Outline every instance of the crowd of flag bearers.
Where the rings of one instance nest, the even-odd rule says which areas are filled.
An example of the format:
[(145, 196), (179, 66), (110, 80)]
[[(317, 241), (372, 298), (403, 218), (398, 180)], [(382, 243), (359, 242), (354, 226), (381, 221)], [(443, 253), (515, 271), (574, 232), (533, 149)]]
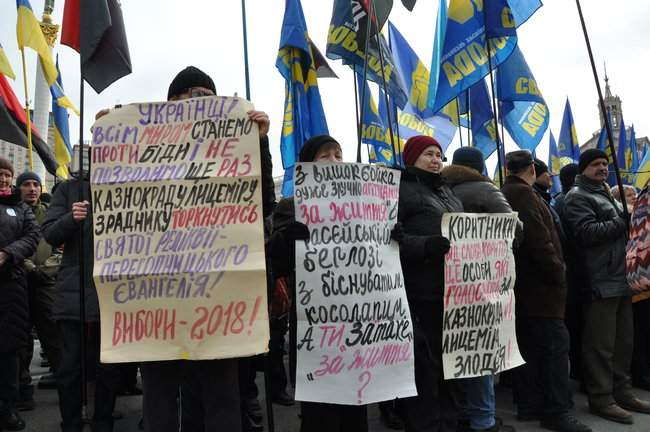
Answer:
[[(632, 386), (650, 390), (650, 320), (649, 207), (650, 154), (637, 152), (634, 130), (629, 141), (623, 123), (616, 156), (604, 127), (596, 148), (580, 152), (568, 98), (558, 143), (550, 134), (548, 164), (534, 156), (549, 123), (549, 109), (517, 42), (517, 31), (542, 4), (538, 0), (478, 2), (440, 0), (431, 66), (428, 70), (389, 18), (392, 0), (334, 1), (326, 55), (350, 65), (354, 71), (358, 125), (357, 162), (361, 162), (362, 143), (368, 147), (368, 161), (401, 170), (397, 224), (391, 227), (391, 238), (398, 246), (413, 328), (415, 396), (380, 403), (381, 420), (388, 428), (410, 432), (517, 430), (496, 417), (495, 375), (463, 379), (444, 379), (442, 360), (444, 261), (451, 244), (440, 228), (444, 213), (518, 213), (519, 222), (513, 248), (516, 265), (516, 334), (525, 365), (508, 372), (519, 422), (538, 422), (543, 429), (564, 432), (592, 431), (572, 414), (571, 378), (579, 381), (594, 415), (623, 424), (635, 423), (635, 413), (650, 414), (650, 402), (637, 398)], [(50, 202), (45, 202), (43, 179), (33, 172), (20, 173), (4, 156), (0, 161), (0, 431), (25, 429), (19, 410), (36, 409), (29, 374), (33, 325), (54, 371), (63, 432), (83, 431), (87, 378), (95, 382), (92, 431), (121, 430), (113, 418), (117, 394), (140, 392), (132, 383), (139, 367), (142, 374), (143, 416), (140, 426), (147, 431), (258, 431), (264, 429), (255, 382), (255, 359), (171, 360), (128, 365), (101, 364), (99, 303), (92, 276), (93, 231), (88, 171), (69, 172), (72, 152), (68, 128), (68, 109), (84, 117), (64, 94), (62, 78), (28, 0), (17, 0), (17, 41), (23, 56), (25, 47), (37, 51), (51, 95), (56, 140), (51, 150), (31, 124), (29, 106), (22, 107), (6, 78), (16, 79), (0, 45), (0, 139), (37, 152), (48, 171), (60, 179)], [(309, 227), (297, 221), (292, 195), (295, 162), (343, 163), (343, 146), (329, 132), (319, 93), (318, 78), (335, 76), (309, 36), (300, 0), (286, 0), (276, 67), (286, 82), (285, 114), (280, 142), (284, 175), (281, 200), (274, 193), (268, 117), (263, 111), (250, 111), (247, 116), (259, 126), (263, 207), (271, 313), (267, 396), (276, 404), (293, 405), (290, 388), (296, 384), (296, 242), (309, 242)], [(82, 79), (99, 92), (132, 70), (120, 5), (117, 0), (90, 2), (66, 0), (61, 41), (79, 52)], [(301, 402), (299, 421), (302, 432), (368, 432), (368, 407), (331, 403)], [(169, 83), (167, 101), (217, 95), (215, 83), (207, 74), (192, 65), (180, 71)], [(496, 152), (498, 184), (487, 176), (486, 158)], [(502, 140), (504, 128), (520, 149), (506, 153)], [(457, 131), (462, 144), (447, 161), (445, 154)], [(373, 99), (368, 80), (379, 85), (378, 103)], [(628, 186), (620, 190), (615, 174), (621, 171)], [(284, 348), (288, 347), (289, 371), (285, 371)], [(401, 0), (410, 11), (417, 2)], [(388, 42), (380, 30), (387, 21)]]

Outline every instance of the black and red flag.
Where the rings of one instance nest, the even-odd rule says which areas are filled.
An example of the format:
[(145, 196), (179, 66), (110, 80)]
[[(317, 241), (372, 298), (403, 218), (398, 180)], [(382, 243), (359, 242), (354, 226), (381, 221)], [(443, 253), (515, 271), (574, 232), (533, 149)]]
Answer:
[(61, 43), (69, 46), (80, 53), (82, 78), (86, 80), (98, 94), (117, 80), (131, 73), (132, 69), (122, 12), (119, 0), (66, 0), (63, 21), (61, 37)]
[(370, 36), (373, 37), (382, 29), (388, 18), (393, 6), (393, 0), (351, 0), (352, 16), (357, 28), (357, 41), (360, 45), (365, 46), (365, 40), (369, 14), (372, 18), (372, 26), (370, 30)]
[[(3, 74), (0, 74), (0, 139), (27, 149), (28, 145), (26, 120), (24, 107), (21, 105), (11, 87)], [(32, 124), (32, 144), (48, 172), (54, 175), (56, 172), (57, 164), (53, 153), (51, 149), (41, 137)]]

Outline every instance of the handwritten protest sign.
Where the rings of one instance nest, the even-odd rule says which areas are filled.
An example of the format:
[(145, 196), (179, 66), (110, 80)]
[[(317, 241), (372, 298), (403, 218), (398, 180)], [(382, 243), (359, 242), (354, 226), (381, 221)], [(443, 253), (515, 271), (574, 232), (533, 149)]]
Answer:
[(450, 240), (451, 248), (445, 259), (445, 287), (442, 348), (445, 379), (474, 377), (496, 373), (516, 367), (524, 363), (518, 349), (515, 330), (515, 265), (512, 247), (517, 221), (517, 213), (491, 214), (447, 213), (442, 217), (442, 235)]
[(106, 362), (124, 362), (181, 359), (207, 359), (236, 357), (265, 352), (268, 340), (268, 323), (262, 218), (261, 177), (258, 127), (246, 116), (253, 104), (241, 98), (206, 97), (173, 102), (131, 104), (100, 118), (93, 127), (91, 186), (94, 229), (94, 277), (101, 309), (101, 361)]
[(294, 176), (294, 194), (296, 219), (308, 225), (310, 230), (310, 240), (296, 243), (297, 341), (297, 400), (357, 405), (415, 395), (413, 356), (413, 329), (405, 292), (397, 243), (391, 241), (390, 232), (397, 218), (400, 173), (383, 167), (359, 164), (325, 163), (296, 164)]

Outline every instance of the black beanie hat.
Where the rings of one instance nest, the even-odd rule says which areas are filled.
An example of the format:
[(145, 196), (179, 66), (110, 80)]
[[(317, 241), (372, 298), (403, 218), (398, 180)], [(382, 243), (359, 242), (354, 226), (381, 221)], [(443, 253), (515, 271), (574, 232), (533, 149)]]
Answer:
[(188, 89), (194, 87), (203, 87), (212, 90), (216, 95), (216, 88), (212, 79), (205, 73), (199, 69), (193, 66), (188, 66), (177, 74), (170, 84), (168, 91), (167, 100), (170, 100), (172, 97), (177, 96), (183, 93)]
[(456, 150), (453, 155), (452, 160), (452, 165), (459, 165), (471, 168), (483, 174), (485, 169), (485, 164), (483, 155), (481, 151), (474, 147), (461, 147)]
[(578, 173), (578, 165), (574, 163), (570, 163), (562, 168), (559, 173), (560, 181), (563, 191), (568, 191), (573, 185), (575, 181), (575, 178)]
[(299, 156), (299, 162), (313, 162), (314, 159), (319, 150), (324, 144), (331, 143), (338, 145), (340, 148), (340, 145), (335, 139), (328, 135), (318, 135), (311, 138), (304, 142), (303, 146), (300, 151)]
[(606, 159), (609, 163), (609, 159), (606, 153), (599, 149), (593, 148), (585, 151), (580, 155), (578, 167), (578, 172), (581, 174), (586, 168), (592, 162), (597, 159)]
[(32, 180), (36, 181), (39, 185), (42, 185), (42, 182), (39, 176), (35, 173), (30, 171), (26, 171), (21, 174), (17, 177), (16, 184), (17, 187), (20, 187), (25, 181)]

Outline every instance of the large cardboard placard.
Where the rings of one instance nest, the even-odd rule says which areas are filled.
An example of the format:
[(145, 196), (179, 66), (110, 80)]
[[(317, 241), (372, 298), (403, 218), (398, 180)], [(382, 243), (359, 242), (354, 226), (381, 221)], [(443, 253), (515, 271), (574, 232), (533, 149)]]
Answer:
[(296, 219), (308, 225), (311, 233), (309, 241), (298, 241), (296, 245), (297, 340), (297, 400), (357, 405), (415, 395), (413, 356), (413, 329), (405, 292), (398, 247), (390, 237), (390, 232), (397, 220), (400, 172), (379, 166), (335, 163), (302, 163), (296, 165), (294, 175), (294, 194)]
[(258, 126), (245, 114), (253, 108), (251, 103), (240, 98), (206, 97), (180, 101), (132, 104), (112, 111), (93, 125), (91, 188), (94, 229), (94, 277), (101, 309), (101, 361), (106, 362), (128, 362), (179, 359), (212, 359), (244, 356), (264, 352), (269, 339), (262, 218), (261, 175)]
[(443, 365), (445, 379), (464, 378), (493, 374), (516, 367), (524, 363), (518, 349), (515, 327), (515, 265), (512, 247), (518, 219), (516, 213), (492, 214), (448, 213), (442, 217), (442, 235), (450, 240), (451, 248), (445, 259), (445, 287), (443, 329)]

